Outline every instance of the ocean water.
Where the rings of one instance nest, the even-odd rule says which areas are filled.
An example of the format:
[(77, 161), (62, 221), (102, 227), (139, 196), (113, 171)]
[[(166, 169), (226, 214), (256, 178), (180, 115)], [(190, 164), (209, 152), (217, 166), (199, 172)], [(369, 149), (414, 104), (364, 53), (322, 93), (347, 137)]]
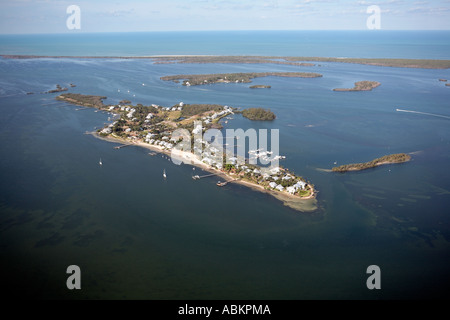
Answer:
[[(3, 275), (0, 285), (10, 297), (84, 299), (351, 299), (441, 298), (447, 296), (450, 282), (450, 171), (450, 119), (430, 115), (396, 112), (402, 109), (450, 117), (450, 89), (437, 79), (450, 79), (450, 71), (394, 68), (328, 63), (307, 67), (275, 65), (182, 64), (156, 65), (151, 60), (51, 59), (11, 60), (0, 58), (0, 173), (0, 247)], [(225, 128), (280, 129), (280, 152), (288, 158), (280, 163), (312, 181), (318, 190), (318, 210), (312, 213), (301, 213), (286, 207), (274, 198), (238, 185), (216, 188), (216, 177), (192, 181), (193, 166), (174, 164), (160, 155), (150, 156), (148, 150), (132, 147), (114, 150), (115, 144), (84, 134), (108, 123), (108, 114), (78, 108), (55, 100), (56, 94), (41, 94), (59, 84), (66, 86), (70, 83), (78, 85), (69, 92), (107, 96), (107, 104), (129, 99), (134, 103), (172, 105), (179, 102), (224, 104), (236, 107), (265, 107), (275, 112), (278, 119), (269, 123), (252, 122), (239, 116), (224, 124)], [(100, 45), (72, 46), (74, 55), (98, 55), (187, 54), (246, 54), (396, 57), (403, 52), (407, 57), (448, 59), (448, 33), (410, 36), (419, 39), (406, 50), (397, 42), (391, 47), (389, 42), (395, 35), (379, 38), (386, 46), (374, 46), (380, 52), (374, 53), (349, 36), (335, 39), (335, 43), (347, 43), (343, 49), (320, 40), (332, 37), (324, 33), (316, 37), (317, 45), (298, 54), (288, 31), (283, 37), (265, 37), (266, 44), (260, 48), (257, 41), (233, 47), (196, 46), (211, 41), (212, 34), (197, 35), (197, 41), (180, 47), (159, 34), (160, 44), (153, 52), (138, 42), (121, 47), (107, 35), (97, 39)], [(225, 84), (191, 87), (159, 80), (161, 76), (178, 74), (265, 71), (301, 71), (322, 73), (323, 78), (297, 79), (271, 77), (254, 79), (253, 84), (270, 84), (271, 90), (249, 90), (249, 84)], [(399, 152), (411, 153), (414, 160), (405, 164), (381, 167), (367, 171), (342, 175), (322, 171), (338, 164), (367, 161), (384, 155)], [(10, 37), (10, 43), (22, 43), (16, 47), (2, 43), (0, 53), (66, 55), (70, 50), (69, 44), (54, 48), (30, 36)], [(332, 88), (349, 87), (359, 80), (377, 80), (383, 84), (372, 92), (334, 93)], [(80, 266), (82, 273), (82, 290), (74, 292), (66, 289), (66, 267), (73, 264)], [(371, 264), (381, 267), (382, 290), (371, 291), (366, 288), (366, 270)], [(287, 46), (283, 49), (276, 47), (280, 41)], [(169, 179), (161, 178), (165, 168)]]
[(71, 56), (135, 56), (158, 55), (251, 55), (284, 56), (341, 57), (368, 58), (400, 58), (423, 59), (448, 59), (450, 48), (450, 31), (388, 31), (378, 30), (376, 31), (262, 31), (166, 32), (110, 33), (95, 34), (83, 33), (35, 35), (0, 35), (0, 54), (58, 55)]

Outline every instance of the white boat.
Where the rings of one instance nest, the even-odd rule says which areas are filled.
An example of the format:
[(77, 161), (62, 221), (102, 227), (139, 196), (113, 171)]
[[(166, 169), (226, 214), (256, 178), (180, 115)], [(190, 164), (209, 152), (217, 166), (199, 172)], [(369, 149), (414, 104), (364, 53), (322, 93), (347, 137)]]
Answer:
[(102, 165), (102, 161), (100, 157), (99, 164), (101, 167)]
[(164, 168), (163, 172), (163, 176), (165, 180), (167, 177), (165, 170)]

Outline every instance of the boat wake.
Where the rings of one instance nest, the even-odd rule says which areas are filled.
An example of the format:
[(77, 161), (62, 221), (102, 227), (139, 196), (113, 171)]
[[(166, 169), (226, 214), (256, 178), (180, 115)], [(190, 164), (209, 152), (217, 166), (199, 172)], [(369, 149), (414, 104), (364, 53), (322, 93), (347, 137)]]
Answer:
[(450, 116), (441, 115), (429, 113), (416, 111), (408, 110), (396, 109), (397, 112), (403, 112), (419, 114), (432, 116), (437, 117), (448, 119), (450, 119)]

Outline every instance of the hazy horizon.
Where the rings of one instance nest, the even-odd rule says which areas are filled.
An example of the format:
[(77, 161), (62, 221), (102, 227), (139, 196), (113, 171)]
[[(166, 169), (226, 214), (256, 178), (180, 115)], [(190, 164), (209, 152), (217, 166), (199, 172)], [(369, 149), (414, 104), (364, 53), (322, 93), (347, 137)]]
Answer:
[[(63, 0), (51, 0), (45, 1), (32, 0), (28, 1), (0, 1), (0, 34), (91, 33), (116, 32), (214, 31), (245, 31), (284, 30), (288, 31), (315, 30), (367, 30), (367, 20), (371, 15), (369, 8), (376, 5), (379, 9), (381, 23), (380, 30), (450, 30), (450, 9), (449, 2), (444, 0), (432, 1), (410, 1), (396, 0), (374, 1), (340, 0), (336, 1), (322, 0), (270, 0), (260, 1), (250, 0), (244, 1), (226, 0), (200, 0), (192, 1), (170, 0), (165, 2), (140, 0), (107, 2), (103, 0), (95, 1), (80, 0), (75, 3)], [(70, 15), (70, 5), (77, 5), (80, 13), (80, 28), (70, 29), (65, 24)]]

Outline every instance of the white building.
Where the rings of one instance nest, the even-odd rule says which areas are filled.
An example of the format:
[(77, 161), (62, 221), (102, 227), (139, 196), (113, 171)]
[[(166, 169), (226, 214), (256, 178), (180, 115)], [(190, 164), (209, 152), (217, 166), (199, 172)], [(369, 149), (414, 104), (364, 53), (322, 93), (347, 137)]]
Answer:
[(268, 185), (272, 188), (275, 189), (277, 186), (278, 185), (274, 182), (272, 182)]
[(298, 189), (302, 190), (305, 189), (306, 185), (306, 183), (302, 181), (298, 181), (294, 186), (295, 187)]
[(275, 188), (279, 191), (284, 191), (284, 187), (281, 185), (279, 185)]
[(293, 186), (292, 186), (290, 187), (289, 187), (286, 189), (288, 193), (293, 194), (291, 195), (295, 194), (295, 193), (297, 190), (298, 189)]

